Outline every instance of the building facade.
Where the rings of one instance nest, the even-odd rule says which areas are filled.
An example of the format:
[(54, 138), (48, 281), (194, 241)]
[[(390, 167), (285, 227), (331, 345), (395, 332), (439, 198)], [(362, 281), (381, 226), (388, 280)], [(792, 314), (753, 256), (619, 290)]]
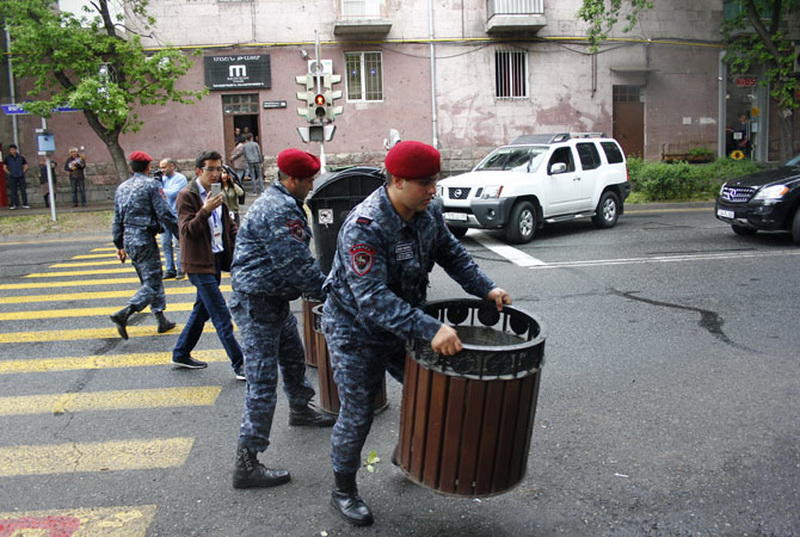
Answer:
[[(723, 70), (719, 28), (723, 18), (723, 0), (657, 2), (629, 33), (618, 31), (594, 54), (587, 49), (585, 26), (576, 16), (581, 0), (302, 0), (151, 0), (149, 10), (157, 21), (144, 45), (151, 48), (174, 46), (197, 52), (192, 70), (177, 83), (184, 89), (209, 88), (209, 93), (196, 104), (146, 107), (138, 112), (145, 123), (141, 131), (122, 136), (124, 150), (143, 149), (156, 157), (191, 158), (206, 148), (231, 154), (234, 128), (247, 129), (256, 135), (268, 156), (288, 146), (303, 146), (295, 128), (308, 124), (295, 111), (304, 104), (295, 97), (301, 89), (294, 77), (305, 74), (315, 54), (315, 30), (318, 34), (322, 63), (335, 74), (340, 74), (343, 114), (337, 117), (335, 138), (324, 145), (329, 164), (380, 164), (390, 129), (395, 129), (402, 139), (415, 139), (435, 144), (444, 152), (446, 172), (464, 171), (493, 148), (522, 134), (540, 132), (603, 132), (618, 139), (627, 153), (653, 160), (703, 147), (725, 155), (730, 115), (757, 100), (763, 117), (770, 115), (766, 92), (751, 88), (730, 94), (733, 77)], [(84, 148), (89, 163), (110, 162), (109, 154), (79, 112), (57, 114), (48, 122), (62, 151), (73, 145)], [(32, 146), (38, 118), (20, 118), (20, 140)], [(756, 157), (768, 159), (767, 131), (762, 123), (763, 149)], [(111, 169), (105, 179), (99, 167), (94, 182), (115, 182)], [(306, 148), (318, 153), (318, 144), (311, 143)]]

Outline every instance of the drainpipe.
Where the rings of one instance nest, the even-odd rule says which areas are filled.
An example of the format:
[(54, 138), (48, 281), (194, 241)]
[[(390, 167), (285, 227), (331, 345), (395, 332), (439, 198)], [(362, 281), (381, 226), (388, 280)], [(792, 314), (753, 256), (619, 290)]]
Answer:
[(431, 112), (432, 126), (432, 145), (438, 149), (438, 118), (437, 114), (436, 85), (436, 74), (435, 51), (435, 46), (433, 41), (434, 35), (433, 8), (433, 0), (428, 0), (429, 30), (429, 36), (430, 42), (429, 46), (430, 50), (431, 96), (431, 104), (432, 108)]
[[(16, 104), (15, 89), (14, 77), (12, 67), (12, 58), (10, 52), (10, 35), (6, 26), (5, 31), (5, 37), (8, 54), (7, 56), (8, 62), (9, 92), (11, 104)], [(11, 115), (12, 123), (12, 132), (14, 144), (19, 146), (17, 117), (16, 113)]]
[(727, 121), (727, 66), (724, 61), (726, 51), (720, 51), (719, 56), (718, 85), (718, 130), (717, 134), (718, 158), (722, 158), (726, 157), (726, 145), (727, 139), (726, 130), (728, 122)]

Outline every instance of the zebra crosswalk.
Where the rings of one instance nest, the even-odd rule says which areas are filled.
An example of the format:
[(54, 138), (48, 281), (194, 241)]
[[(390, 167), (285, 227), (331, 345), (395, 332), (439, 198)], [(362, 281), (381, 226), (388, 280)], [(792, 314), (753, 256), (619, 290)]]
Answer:
[[(0, 512), (0, 535), (60, 535), (144, 537), (158, 510), (157, 502), (148, 501), (114, 506), (77, 504), (65, 510), (64, 503), (77, 483), (94, 474), (129, 480), (132, 472), (156, 472), (185, 465), (200, 432), (181, 412), (196, 415), (213, 408), (224, 391), (241, 390), (230, 371), (229, 361), (216, 338), (205, 336), (193, 356), (210, 364), (209, 370), (190, 376), (171, 369), (171, 349), (183, 324), (164, 334), (157, 334), (153, 317), (144, 311), (131, 318), (128, 341), (122, 341), (107, 316), (124, 305), (140, 284), (131, 263), (119, 264), (113, 247), (99, 245), (0, 285), (0, 483), (0, 506), (15, 498), (26, 498), (25, 489), (43, 478), (54, 496), (37, 499), (36, 507), (52, 505), (53, 510), (26, 510), (26, 505), (13, 504), (14, 511)], [(169, 315), (192, 310), (195, 288), (186, 280), (165, 280)], [(222, 292), (230, 291), (230, 284), (223, 281)], [(205, 332), (215, 332), (210, 324)]]

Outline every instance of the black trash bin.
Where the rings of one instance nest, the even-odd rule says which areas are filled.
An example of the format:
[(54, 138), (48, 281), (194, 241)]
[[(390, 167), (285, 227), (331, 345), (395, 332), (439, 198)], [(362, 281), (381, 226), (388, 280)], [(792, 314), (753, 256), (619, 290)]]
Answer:
[(322, 272), (327, 274), (330, 270), (336, 249), (336, 242), (339, 231), (349, 211), (385, 182), (384, 172), (380, 168), (360, 166), (322, 175), (315, 180), (313, 189), (306, 200), (311, 212), (311, 225), (316, 253)]

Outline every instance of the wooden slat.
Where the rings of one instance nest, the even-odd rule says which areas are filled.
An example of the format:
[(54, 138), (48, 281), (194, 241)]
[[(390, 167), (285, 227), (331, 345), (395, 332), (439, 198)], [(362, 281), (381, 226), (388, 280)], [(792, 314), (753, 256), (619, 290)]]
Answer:
[(405, 363), (400, 425), (400, 464), (407, 472), (410, 466), (415, 414), (414, 414), (419, 366), (415, 360), (408, 358)]
[(338, 389), (333, 379), (333, 372), (330, 363), (330, 358), (324, 338), (321, 334), (317, 334), (318, 364), (318, 375), (320, 403), (321, 408), (329, 413), (338, 414), (340, 405)]
[(314, 329), (314, 319), (313, 308), (320, 304), (317, 302), (305, 300), (302, 300), (303, 320), (304, 347), (305, 349), (305, 364), (312, 367), (318, 367), (317, 347), (314, 343), (317, 335)]
[(452, 376), (449, 380), (449, 386), (443, 436), (443, 443), (441, 449), (440, 475), (439, 479), (438, 490), (445, 492), (455, 493), (457, 488), (458, 468), (460, 461), (460, 454), (465, 402), (468, 382), (464, 379)]
[(512, 479), (516, 476), (520, 479), (525, 475), (527, 460), (527, 454), (529, 447), (529, 440), (533, 415), (533, 410), (530, 405), (535, 401), (534, 396), (538, 382), (538, 373), (521, 379), (520, 403), (519, 404), (520, 412), (516, 427), (510, 467), (509, 472)]
[(511, 380), (506, 382), (503, 399), (496, 459), (492, 483), (492, 492), (502, 491), (509, 487), (512, 481), (516, 483), (516, 476), (509, 476), (515, 432), (520, 412), (519, 403), (521, 380)]
[(428, 408), (430, 393), (431, 371), (421, 365), (418, 377), (416, 398), (415, 403), (415, 420), (413, 432), (413, 437), (410, 466), (410, 473), (418, 480), (422, 481), (422, 474), (424, 467), (424, 463), (427, 422), (428, 416)]
[(432, 377), (431, 390), (426, 437), (425, 459), (423, 477), (423, 482), (430, 487), (436, 488), (438, 484), (438, 477), (440, 468), (444, 418), (447, 402), (448, 377), (444, 374), (433, 372)]
[(458, 480), (457, 493), (466, 495), (473, 494), (473, 482), (476, 477), (476, 470), (480, 440), (483, 426), (483, 412), (485, 392), (487, 383), (482, 381), (468, 380), (465, 421), (465, 426), (462, 432), (462, 439), (461, 458), (458, 469)]
[(506, 381), (498, 380), (486, 382), (486, 393), (484, 401), (483, 416), (477, 464), (474, 494), (479, 495), (484, 495), (491, 492), (493, 471), (497, 461), (496, 457), (504, 388)]

